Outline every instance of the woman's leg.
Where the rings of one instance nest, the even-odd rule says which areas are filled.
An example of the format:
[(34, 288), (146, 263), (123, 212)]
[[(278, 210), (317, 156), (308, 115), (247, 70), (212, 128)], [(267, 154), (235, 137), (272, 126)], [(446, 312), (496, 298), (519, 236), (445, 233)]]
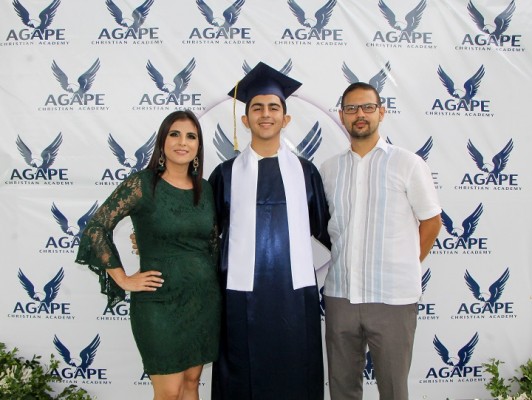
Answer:
[(184, 389), (183, 394), (180, 400), (199, 400), (199, 393), (198, 391), (200, 378), (201, 376), (203, 365), (192, 367), (184, 371), (184, 384), (183, 382)]
[(184, 371), (179, 373), (160, 375), (149, 375), (152, 383), (154, 392), (154, 400), (180, 400), (184, 389), (183, 384)]
[(154, 391), (154, 400), (199, 400), (198, 387), (203, 365), (192, 367), (182, 372), (172, 374), (158, 375), (151, 375), (150, 378), (151, 379)]

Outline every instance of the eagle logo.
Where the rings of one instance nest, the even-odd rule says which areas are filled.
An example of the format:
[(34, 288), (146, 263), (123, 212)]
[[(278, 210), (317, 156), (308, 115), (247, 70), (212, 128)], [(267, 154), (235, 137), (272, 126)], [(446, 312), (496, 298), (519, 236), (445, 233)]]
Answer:
[[(280, 70), (278, 71), (285, 75), (288, 75), (290, 72), (293, 66), (292, 61), (290, 58)], [(242, 68), (245, 74), (249, 73), (252, 69), (247, 62), (248, 61), (244, 61)]]
[(130, 29), (135, 32), (138, 32), (139, 28), (143, 25), (148, 15), (150, 8), (153, 4), (154, 0), (146, 0), (138, 7), (133, 11), (130, 18), (125, 18), (121, 10), (116, 5), (112, 0), (106, 0), (106, 5), (108, 10), (111, 14), (115, 20), (117, 24), (123, 27)]
[(479, 219), (483, 212), (483, 206), (481, 202), (469, 217), (467, 217), (462, 223), (462, 228), (456, 227), (451, 219), (447, 213), (443, 209), (441, 215), (443, 224), (446, 230), (450, 235), (464, 240), (468, 240), (474, 232), (477, 226)]
[(425, 293), (426, 288), (431, 278), (431, 272), (430, 267), (422, 276), (421, 287), (422, 285), (422, 293)]
[(80, 370), (86, 372), (87, 368), (93, 363), (97, 350), (100, 344), (100, 336), (97, 334), (90, 344), (82, 350), (79, 354), (79, 358), (72, 358), (69, 350), (60, 340), (55, 334), (53, 342), (57, 350), (65, 362), (70, 366)]
[(94, 215), (98, 208), (98, 202), (96, 201), (87, 212), (83, 216), (79, 218), (77, 222), (77, 226), (70, 224), (68, 220), (55, 204), (56, 203), (52, 203), (51, 211), (56, 221), (59, 225), (64, 233), (68, 235), (76, 238), (80, 238), (83, 232), (86, 227), (88, 222)]
[(78, 78), (77, 83), (70, 82), (68, 77), (54, 60), (52, 64), (51, 68), (56, 79), (60, 84), (61, 88), (65, 91), (69, 93), (73, 93), (75, 95), (82, 96), (89, 91), (94, 81), (96, 74), (100, 67), (100, 62), (98, 58), (88, 70), (84, 73)]
[(404, 21), (398, 21), (393, 11), (387, 6), (383, 0), (379, 0), (378, 6), (382, 14), (393, 29), (410, 34), (417, 28), (421, 20), (422, 14), (426, 7), (426, 0), (421, 0), (420, 2), (413, 10), (406, 14)]
[(468, 11), (470, 16), (475, 23), (478, 29), (484, 33), (488, 34), (496, 39), (500, 39), (501, 35), (508, 29), (510, 22), (516, 7), (515, 4), (515, 0), (512, 0), (505, 10), (497, 16), (494, 20), (494, 25), (486, 24), (483, 16), (474, 5), (472, 1), (470, 0), (467, 6)]
[(169, 97), (173, 96), (176, 99), (185, 91), (189, 84), (192, 72), (196, 66), (194, 57), (192, 58), (185, 68), (178, 73), (174, 78), (172, 83), (165, 82), (165, 81), (161, 73), (157, 70), (153, 64), (149, 60), (146, 67), (151, 78), (154, 82), (159, 90), (163, 92), (168, 93)]
[(492, 164), (488, 163), (484, 163), (483, 155), (480, 153), (470, 140), (468, 142), (467, 147), (469, 154), (475, 163), (478, 168), (482, 171), (495, 176), (498, 177), (499, 175), (505, 168), (509, 158), (509, 156), (513, 148), (513, 142), (511, 138), (503, 149), (492, 158)]
[(336, 4), (336, 0), (330, 0), (314, 14), (314, 18), (307, 18), (304, 10), (297, 4), (295, 0), (288, 0), (288, 5), (293, 14), (301, 25), (311, 29), (320, 32), (328, 24), (334, 8)]
[(485, 70), (482, 64), (475, 74), (463, 84), (464, 92), (460, 89), (455, 88), (454, 82), (444, 70), (440, 65), (437, 72), (439, 76), (440, 80), (446, 89), (449, 95), (457, 99), (462, 99), (468, 102), (476, 95), (482, 79), (485, 73)]
[(40, 157), (33, 154), (30, 149), (18, 135), (16, 143), (18, 150), (28, 166), (46, 171), (51, 167), (54, 162), (59, 150), (59, 148), (62, 142), (62, 135), (60, 132), (50, 145), (49, 145), (41, 152)]
[(29, 13), (23, 5), (17, 0), (13, 0), (13, 5), (17, 14), (25, 25), (36, 30), (43, 31), (49, 27), (52, 22), (56, 12), (60, 4), (60, 0), (55, 0), (39, 14), (39, 19), (37, 20), (30, 17)]
[(505, 285), (509, 278), (510, 275), (508, 267), (503, 273), (489, 288), (489, 294), (481, 292), (480, 286), (478, 284), (466, 269), (466, 271), (464, 278), (468, 287), (476, 299), (483, 302), (488, 303), (493, 307), (500, 298), (504, 289)]
[[(425, 161), (427, 161), (431, 149), (432, 149), (433, 145), (433, 141), (432, 137), (429, 137), (429, 138), (421, 148), (415, 152), (415, 153)], [(386, 142), (390, 144), (393, 144), (389, 138), (387, 136)]]
[[(313, 161), (313, 156), (322, 143), (322, 130), (318, 121), (317, 121), (301, 141), (299, 144), (295, 145), (286, 138), (282, 137), (284, 142), (293, 153), (310, 161)], [(213, 140), (218, 156), (222, 162), (235, 157), (241, 152), (234, 149), (234, 144), (229, 139), (218, 123)]]
[(436, 335), (435, 336), (433, 342), (434, 347), (444, 363), (447, 365), (455, 367), (462, 368), (469, 362), (471, 358), (476, 345), (477, 345), (479, 339), (478, 332), (477, 332), (466, 345), (461, 348), (458, 352), (458, 357), (450, 357), (448, 349), (446, 348)]
[(295, 145), (289, 141), (285, 136), (283, 139), (284, 141), (292, 151), (295, 154), (300, 157), (302, 157), (312, 162), (313, 160), (313, 156), (320, 146), (322, 142), (322, 130), (320, 126), (317, 120), (304, 137), (299, 144)]
[(366, 360), (364, 370), (364, 375), (369, 377), (373, 377), (374, 367), (371, 354), (370, 351), (367, 351), (366, 354)]
[(324, 286), (322, 286), (319, 291), (319, 298), (320, 310), (320, 314), (323, 318), (325, 315), (325, 310), (324, 291)]
[(62, 281), (64, 277), (64, 272), (62, 267), (58, 272), (49, 282), (44, 285), (43, 292), (37, 292), (35, 289), (33, 284), (22, 271), (20, 268), (18, 271), (18, 275), (19, 281), (25, 290), (28, 295), (32, 300), (37, 301), (44, 304), (49, 307), (58, 294), (59, 289)]
[(223, 18), (215, 17), (213, 12), (211, 8), (202, 0), (196, 0), (197, 6), (202, 14), (210, 25), (217, 27), (221, 30), (227, 31), (231, 26), (235, 24), (239, 16), (241, 9), (245, 2), (245, 0), (237, 0), (229, 7), (223, 12)]
[(115, 140), (110, 133), (108, 139), (108, 144), (112, 152), (120, 164), (125, 167), (130, 168), (130, 174), (137, 172), (145, 168), (151, 157), (156, 139), (156, 133), (153, 133), (147, 141), (139, 148), (135, 151), (134, 158), (127, 157), (125, 152), (116, 140)]
[(237, 156), (241, 152), (234, 149), (234, 145), (229, 139), (218, 123), (213, 140), (214, 145), (218, 156), (222, 162), (228, 160)]
[[(383, 89), (385, 84), (388, 76), (388, 72), (390, 72), (391, 68), (390, 64), (388, 61), (381, 70), (369, 80), (369, 84), (373, 86), (379, 94)], [(350, 84), (360, 82), (360, 80), (347, 65), (344, 61), (342, 67), (342, 71), (346, 79)]]

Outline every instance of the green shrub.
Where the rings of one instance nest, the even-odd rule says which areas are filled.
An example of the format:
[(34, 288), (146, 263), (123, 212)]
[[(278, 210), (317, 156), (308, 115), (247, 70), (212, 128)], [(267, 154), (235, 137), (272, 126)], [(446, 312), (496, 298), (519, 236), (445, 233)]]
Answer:
[(504, 378), (500, 377), (499, 366), (500, 365), (504, 364), (504, 362), (492, 358), (488, 361), (490, 362), (482, 364), (486, 372), (488, 372), (491, 376), (490, 380), (484, 385), (490, 392), (490, 394), (500, 400), (532, 400), (532, 359), (530, 359), (524, 364), (519, 367), (515, 372), (520, 372), (521, 376), (514, 376), (509, 379), (510, 382), (517, 383), (519, 390), (512, 394), (511, 391), (511, 384), (507, 384)]
[(74, 385), (71, 385), (63, 389), (61, 393), (54, 395), (53, 391), (50, 384), (54, 382), (61, 382), (60, 378), (52, 375), (48, 373), (59, 366), (59, 361), (51, 355), (50, 362), (48, 367), (41, 365), (41, 357), (35, 354), (30, 361), (16, 355), (19, 349), (15, 348), (11, 351), (7, 351), (4, 343), (0, 343), (0, 400), (46, 400), (51, 399), (74, 400), (91, 400), (91, 398), (85, 390)]

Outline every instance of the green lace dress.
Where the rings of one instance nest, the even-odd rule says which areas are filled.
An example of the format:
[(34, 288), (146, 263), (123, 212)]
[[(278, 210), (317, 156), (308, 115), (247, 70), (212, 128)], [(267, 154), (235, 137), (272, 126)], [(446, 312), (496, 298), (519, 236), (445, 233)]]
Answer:
[(178, 189), (161, 179), (158, 183), (154, 195), (152, 189), (153, 173), (149, 170), (143, 170), (128, 177), (108, 198), (87, 225), (81, 239), (76, 262), (87, 266), (99, 275), (102, 293), (107, 294), (109, 306), (113, 306), (125, 298), (125, 293), (106, 272), (106, 269), (121, 267), (122, 263), (113, 240), (113, 230), (119, 221), (128, 216), (132, 219), (139, 251), (141, 271), (156, 270), (162, 272), (163, 286), (154, 292), (131, 292), (130, 319), (134, 338), (142, 358), (145, 371), (149, 374), (168, 374), (182, 371), (190, 367), (214, 361), (217, 357), (220, 325), (220, 290), (216, 268), (217, 240), (212, 190), (208, 182), (204, 180), (202, 196), (198, 206), (193, 206), (193, 191)]

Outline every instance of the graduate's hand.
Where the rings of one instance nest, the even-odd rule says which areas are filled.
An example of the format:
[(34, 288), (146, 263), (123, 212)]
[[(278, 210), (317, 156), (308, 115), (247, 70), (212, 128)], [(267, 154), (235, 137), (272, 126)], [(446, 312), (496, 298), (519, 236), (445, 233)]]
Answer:
[(130, 234), (130, 239), (132, 243), (132, 247), (135, 251), (135, 255), (136, 254), (138, 255), (139, 253), (137, 245), (135, 233), (131, 233), (133, 234)]

